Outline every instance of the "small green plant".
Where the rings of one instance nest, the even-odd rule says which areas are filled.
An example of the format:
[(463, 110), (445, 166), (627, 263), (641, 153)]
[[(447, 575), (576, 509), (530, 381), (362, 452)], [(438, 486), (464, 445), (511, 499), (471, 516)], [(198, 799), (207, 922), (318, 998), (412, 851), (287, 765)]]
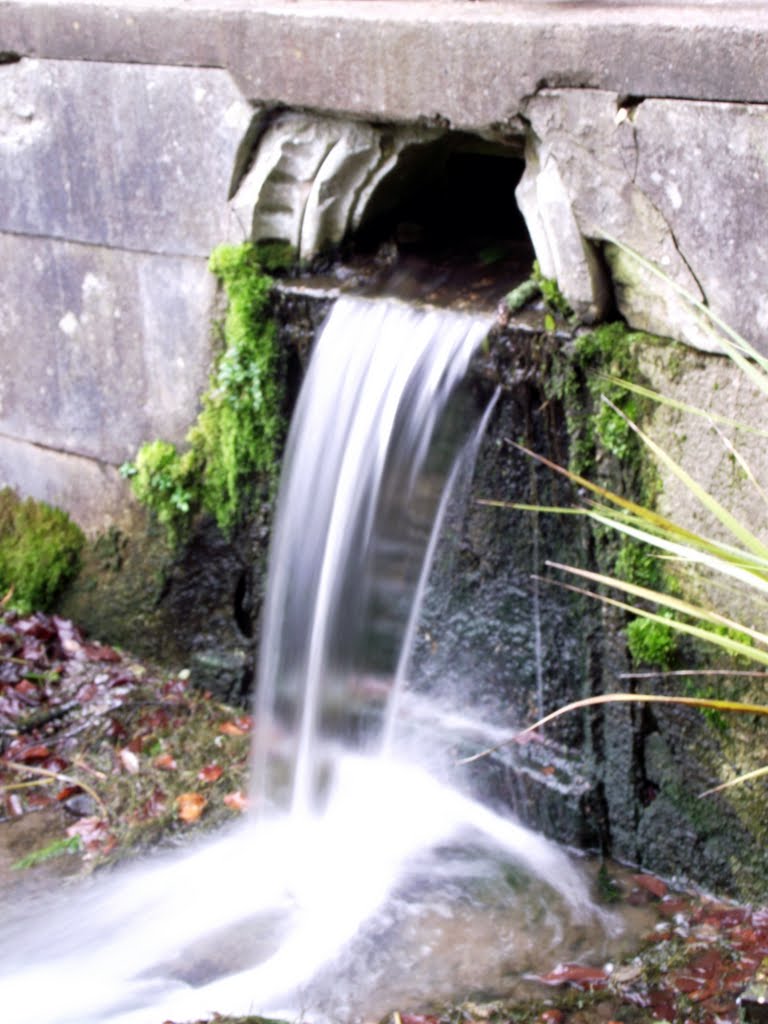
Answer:
[(125, 464), (121, 469), (124, 476), (129, 479), (135, 496), (154, 513), (171, 538), (176, 539), (180, 535), (193, 507), (200, 502), (199, 474), (194, 465), (194, 452), (190, 450), (180, 455), (174, 444), (157, 439), (142, 446), (133, 462)]
[(3, 594), (10, 593), (8, 600), (22, 613), (49, 609), (64, 585), (77, 573), (84, 538), (82, 531), (62, 510), (30, 498), (23, 500), (9, 487), (0, 490), (0, 590)]
[(538, 261), (534, 261), (532, 276), (539, 288), (541, 295), (548, 310), (568, 321), (574, 319), (574, 313), (568, 301), (562, 293), (556, 279), (547, 277), (542, 273)]
[(204, 511), (214, 516), (221, 530), (230, 532), (238, 520), (247, 499), (254, 493), (256, 481), (263, 480), (272, 488), (276, 479), (278, 446), (283, 432), (281, 383), (279, 377), (276, 328), (270, 317), (271, 279), (263, 272), (255, 247), (248, 243), (238, 246), (222, 245), (213, 252), (208, 265), (225, 289), (229, 301), (223, 327), (223, 349), (212, 372), (209, 386), (202, 398), (200, 414), (187, 435), (187, 448), (181, 452), (170, 442), (156, 440), (141, 447), (136, 459), (120, 468), (130, 481), (136, 497), (154, 512), (167, 531), (170, 542), (178, 543), (196, 512)]
[(509, 313), (517, 312), (533, 300), (541, 297), (546, 308), (545, 324), (547, 331), (553, 331), (556, 326), (555, 315), (571, 323), (575, 320), (574, 312), (559, 287), (557, 281), (542, 274), (538, 261), (534, 261), (531, 276), (513, 289), (505, 296), (504, 305)]
[(11, 866), (11, 870), (25, 870), (39, 865), (57, 857), (79, 853), (82, 849), (82, 843), (79, 835), (57, 839), (40, 849), (36, 850), (14, 862)]

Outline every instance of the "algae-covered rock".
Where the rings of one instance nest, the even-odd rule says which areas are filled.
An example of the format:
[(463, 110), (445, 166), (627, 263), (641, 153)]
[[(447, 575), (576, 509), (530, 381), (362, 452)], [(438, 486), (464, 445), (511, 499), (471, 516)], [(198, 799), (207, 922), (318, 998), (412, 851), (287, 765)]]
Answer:
[(76, 573), (84, 540), (83, 533), (62, 510), (32, 499), (21, 500), (11, 488), (5, 488), (0, 491), (0, 590), (16, 608), (24, 612), (48, 609), (64, 586)]
[(154, 662), (190, 669), (193, 683), (213, 692), (219, 699), (240, 702), (248, 701), (252, 684), (256, 625), (265, 581), (268, 503), (255, 502), (253, 515), (230, 536), (225, 536), (210, 517), (198, 517), (184, 543), (175, 548), (168, 541), (164, 530), (141, 509), (136, 510), (131, 528), (124, 532), (114, 530), (85, 545), (81, 571), (57, 605), (60, 612), (83, 626), (91, 635), (106, 639)]

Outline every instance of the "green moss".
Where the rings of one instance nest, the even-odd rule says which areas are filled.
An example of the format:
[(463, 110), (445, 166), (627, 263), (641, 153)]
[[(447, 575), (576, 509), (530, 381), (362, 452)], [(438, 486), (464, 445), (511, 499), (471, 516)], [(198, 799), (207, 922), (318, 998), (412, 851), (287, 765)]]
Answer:
[[(630, 424), (641, 424), (654, 408), (652, 400), (639, 397), (623, 388), (616, 380), (641, 381), (637, 354), (639, 346), (659, 343), (658, 339), (641, 332), (631, 331), (623, 321), (600, 326), (576, 338), (570, 355), (557, 378), (557, 394), (565, 404), (570, 443), (569, 464), (572, 471), (618, 492), (647, 507), (653, 507), (660, 487), (658, 472), (645, 446)], [(676, 581), (654, 549), (608, 528), (595, 524), (593, 528), (602, 553), (601, 571), (650, 589), (667, 591), (676, 589)], [(673, 628), (641, 619), (630, 621), (627, 633), (628, 647), (634, 663), (667, 668), (674, 662), (680, 639)]]
[(260, 480), (271, 488), (276, 478), (277, 453), (284, 426), (281, 413), (282, 391), (279, 376), (275, 325), (270, 316), (271, 278), (263, 272), (255, 247), (248, 243), (239, 246), (221, 245), (211, 255), (209, 266), (225, 288), (228, 304), (223, 330), (223, 350), (216, 361), (197, 421), (188, 432), (186, 451), (180, 452), (171, 443), (157, 440), (143, 446), (134, 461), (123, 466), (122, 473), (130, 479), (136, 497), (150, 508), (165, 527), (172, 542), (177, 543), (197, 511), (211, 513), (222, 530), (230, 533)]
[(264, 240), (254, 244), (255, 258), (266, 273), (274, 274), (291, 270), (299, 264), (298, 255), (295, 249), (290, 243), (283, 241), (272, 241)]
[(538, 298), (541, 294), (540, 286), (533, 276), (524, 281), (505, 295), (504, 302), (506, 307), (510, 313), (515, 313), (523, 308), (530, 302)]
[(542, 274), (538, 261), (533, 262), (532, 278), (537, 285), (546, 306), (550, 311), (569, 321), (575, 316), (569, 302), (562, 293), (557, 282), (554, 278), (548, 278)]
[(77, 572), (84, 536), (78, 526), (61, 510), (29, 498), (22, 501), (11, 488), (4, 488), (0, 493), (0, 590), (4, 593), (12, 590), (11, 604), (25, 614), (31, 611), (48, 609), (63, 587)]
[(634, 663), (669, 669), (674, 662), (678, 648), (678, 635), (673, 627), (637, 616), (628, 623), (626, 633), (628, 649)]

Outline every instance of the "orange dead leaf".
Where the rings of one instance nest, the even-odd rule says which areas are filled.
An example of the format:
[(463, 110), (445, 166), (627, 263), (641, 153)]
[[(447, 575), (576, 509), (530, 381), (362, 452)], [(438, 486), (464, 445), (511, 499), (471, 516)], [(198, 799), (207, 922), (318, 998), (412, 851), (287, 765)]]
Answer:
[(241, 736), (247, 734), (247, 728), (243, 728), (234, 721), (226, 721), (219, 726), (219, 732), (224, 733), (222, 734), (233, 736)]
[(188, 792), (180, 794), (176, 799), (179, 818), (186, 823), (193, 823), (199, 819), (207, 802), (204, 796), (195, 792)]
[(243, 812), (247, 810), (249, 805), (248, 798), (243, 794), (241, 790), (237, 790), (224, 796), (223, 800), (226, 806), (233, 810)]
[(161, 770), (171, 771), (177, 769), (177, 763), (170, 753), (164, 753), (155, 757), (154, 762), (153, 761), (155, 767)]
[(659, 899), (663, 898), (668, 893), (668, 887), (662, 880), (650, 875), (642, 874), (636, 874), (632, 876), (632, 881), (637, 885)]

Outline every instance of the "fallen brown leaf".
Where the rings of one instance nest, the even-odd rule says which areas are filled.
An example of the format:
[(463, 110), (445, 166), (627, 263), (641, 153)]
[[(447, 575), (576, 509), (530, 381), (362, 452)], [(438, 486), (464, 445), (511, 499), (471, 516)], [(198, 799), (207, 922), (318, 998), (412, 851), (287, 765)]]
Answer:
[(186, 823), (193, 823), (199, 819), (207, 802), (206, 798), (201, 794), (194, 792), (189, 792), (179, 795), (176, 799), (179, 818)]

